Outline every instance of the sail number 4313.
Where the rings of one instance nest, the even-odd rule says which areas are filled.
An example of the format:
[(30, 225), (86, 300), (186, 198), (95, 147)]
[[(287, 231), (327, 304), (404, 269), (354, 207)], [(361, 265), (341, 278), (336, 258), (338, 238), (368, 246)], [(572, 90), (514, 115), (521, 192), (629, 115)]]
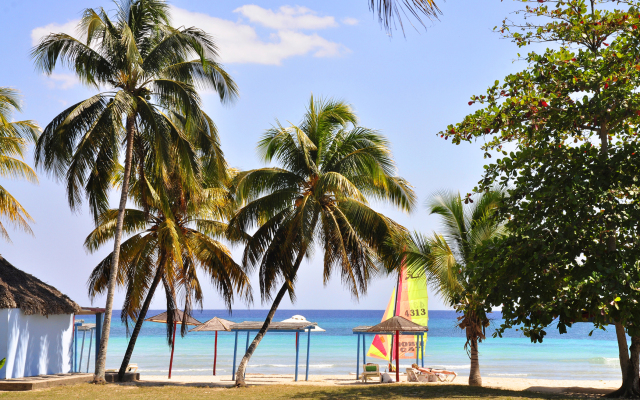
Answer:
[(405, 312), (405, 316), (407, 317), (422, 316), (426, 315), (426, 310), (423, 308), (419, 308), (421, 309), (414, 309), (406, 310)]

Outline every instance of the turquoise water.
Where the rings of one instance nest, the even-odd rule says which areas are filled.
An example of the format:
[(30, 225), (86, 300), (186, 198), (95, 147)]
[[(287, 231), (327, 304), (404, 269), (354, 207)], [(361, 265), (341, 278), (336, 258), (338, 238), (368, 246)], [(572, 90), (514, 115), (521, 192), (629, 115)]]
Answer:
[[(559, 379), (620, 379), (617, 344), (613, 328), (608, 331), (597, 331), (588, 337), (593, 325), (583, 323), (575, 325), (567, 334), (560, 335), (550, 326), (548, 336), (542, 344), (533, 344), (519, 332), (511, 330), (502, 338), (489, 338), (480, 345), (480, 363), (482, 376)], [(317, 322), (327, 332), (311, 333), (310, 374), (344, 374), (355, 373), (357, 336), (352, 334), (351, 328), (361, 325), (373, 325), (379, 322), (384, 311), (338, 310), (279, 310), (274, 320), (283, 320), (295, 314), (302, 314), (310, 321)], [(469, 374), (469, 359), (465, 350), (463, 332), (455, 327), (456, 315), (454, 311), (430, 311), (428, 339), (426, 345), (425, 365), (451, 369), (462, 375)], [(281, 374), (293, 374), (295, 361), (295, 333), (268, 333), (258, 347), (249, 364), (248, 373)], [(214, 332), (193, 332), (176, 339), (173, 369), (173, 375), (208, 375), (212, 373)], [(149, 375), (162, 375), (168, 372), (170, 353), (163, 324), (144, 322), (131, 362), (138, 364), (142, 373)], [(108, 349), (107, 368), (118, 368), (128, 342), (116, 311)], [(231, 373), (235, 333), (221, 332), (218, 336), (217, 375), (227, 375)], [(260, 322), (266, 316), (267, 310), (236, 310), (231, 317), (223, 310), (196, 311), (193, 316), (202, 322), (216, 316), (238, 322), (247, 320)], [(304, 374), (307, 341), (306, 334), (300, 338), (300, 373)], [(238, 363), (244, 353), (246, 338), (246, 333), (238, 335)], [(497, 313), (493, 322), (494, 326), (499, 326), (501, 316)], [(401, 360), (401, 366), (410, 364), (412, 360)], [(150, 311), (148, 316), (156, 315), (162, 311)], [(372, 336), (367, 339), (367, 350), (372, 340)], [(94, 322), (89, 318), (85, 318), (85, 322)], [(86, 350), (83, 365), (86, 366)], [(488, 328), (487, 335), (494, 331)]]

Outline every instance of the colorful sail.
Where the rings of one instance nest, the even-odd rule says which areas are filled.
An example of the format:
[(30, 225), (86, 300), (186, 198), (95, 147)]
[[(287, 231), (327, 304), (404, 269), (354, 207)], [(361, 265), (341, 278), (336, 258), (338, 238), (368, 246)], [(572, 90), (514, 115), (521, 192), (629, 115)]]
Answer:
[[(408, 274), (405, 268), (402, 268), (399, 278), (397, 290), (394, 289), (388, 306), (381, 321), (385, 321), (395, 314), (401, 316), (421, 325), (428, 326), (428, 296), (425, 275), (419, 276), (412, 274)], [(393, 349), (392, 339), (392, 335), (376, 335), (368, 352), (368, 356), (391, 361), (396, 359), (397, 352), (399, 351), (399, 359), (416, 359), (416, 350), (420, 358), (421, 353), (418, 349), (417, 335), (401, 335), (399, 339), (400, 344), (399, 349)], [(393, 357), (389, 358), (392, 351)]]

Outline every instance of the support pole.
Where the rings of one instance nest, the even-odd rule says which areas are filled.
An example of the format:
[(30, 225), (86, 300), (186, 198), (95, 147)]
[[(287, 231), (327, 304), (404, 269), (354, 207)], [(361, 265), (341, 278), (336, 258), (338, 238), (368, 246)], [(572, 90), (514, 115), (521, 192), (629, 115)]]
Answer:
[(420, 364), (419, 363), (419, 357), (420, 341), (420, 337), (421, 336), (417, 335), (415, 337), (415, 349), (416, 361), (416, 365)]
[(422, 347), (421, 345), (422, 357), (422, 367), (424, 368), (425, 355), (424, 342), (424, 332), (421, 337)]
[[(95, 362), (96, 364), (99, 357), (99, 352), (100, 346), (99, 344), (101, 340), (102, 328), (103, 318), (103, 314), (101, 313), (96, 313), (96, 342), (97, 344), (95, 350)], [(97, 365), (98, 364), (94, 365), (94, 371), (97, 370)]]
[(399, 331), (396, 331), (396, 376), (396, 382), (399, 383)]
[(235, 336), (234, 352), (233, 359), (232, 376), (232, 380), (235, 380), (236, 364), (237, 345), (238, 341), (238, 331), (236, 331)]
[(297, 383), (298, 379), (298, 373), (299, 355), (299, 335), (296, 335), (296, 351), (295, 370), (295, 380)]
[[(247, 331), (246, 343), (245, 350), (245, 354), (247, 353), (249, 345), (249, 339), (250, 331)], [(246, 372), (247, 368), (245, 366), (245, 369), (243, 377), (247, 376), (246, 375)]]
[(175, 336), (177, 323), (175, 321), (174, 323), (173, 336), (172, 341), (172, 345), (170, 362), (169, 369), (168, 378), (171, 379), (172, 365), (174, 353), (175, 341)]
[(79, 372), (78, 365), (77, 357), (78, 331), (77, 326), (74, 321), (74, 343), (73, 372)]
[(213, 373), (214, 377), (216, 374), (216, 370), (217, 352), (217, 345), (218, 335), (218, 331), (215, 331), (215, 339), (214, 354)]
[(79, 360), (78, 368), (78, 372), (81, 372), (82, 361), (84, 346), (86, 335), (86, 330), (83, 330), (83, 337), (82, 342), (80, 355)]
[(357, 361), (356, 376), (356, 380), (359, 380), (359, 374), (360, 356), (360, 335), (358, 332), (357, 337)]
[(363, 333), (362, 338), (362, 342), (363, 360), (363, 364), (365, 364), (365, 366), (367, 362), (366, 359), (366, 334)]
[(89, 371), (90, 359), (91, 355), (91, 351), (93, 334), (93, 329), (91, 329), (89, 330), (90, 336), (90, 341), (88, 351), (88, 355), (86, 372), (88, 373)]
[(306, 370), (305, 381), (308, 381), (309, 372), (309, 368), (310, 348), (310, 344), (311, 330), (309, 327), (308, 334), (307, 347), (307, 351)]

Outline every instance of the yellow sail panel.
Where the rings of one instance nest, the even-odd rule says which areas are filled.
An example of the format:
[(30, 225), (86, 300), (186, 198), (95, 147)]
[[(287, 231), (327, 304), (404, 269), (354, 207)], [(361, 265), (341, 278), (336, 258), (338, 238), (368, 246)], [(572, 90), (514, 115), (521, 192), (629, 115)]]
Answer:
[[(385, 360), (389, 360), (390, 346), (391, 339), (391, 335), (376, 335), (368, 351), (367, 356)], [(393, 317), (395, 306), (396, 296), (396, 292), (395, 287), (390, 298), (388, 305), (382, 318), (381, 322)]]
[[(396, 314), (408, 319), (415, 323), (426, 326), (428, 325), (428, 296), (425, 275), (409, 274), (404, 267), (401, 272), (401, 279), (399, 287), (398, 303), (396, 310)], [(418, 337), (414, 335), (401, 335), (399, 339), (400, 344), (399, 349), (400, 355), (400, 359), (416, 359), (416, 350), (421, 356), (421, 353), (418, 348)], [(394, 360), (397, 351), (394, 351)]]

